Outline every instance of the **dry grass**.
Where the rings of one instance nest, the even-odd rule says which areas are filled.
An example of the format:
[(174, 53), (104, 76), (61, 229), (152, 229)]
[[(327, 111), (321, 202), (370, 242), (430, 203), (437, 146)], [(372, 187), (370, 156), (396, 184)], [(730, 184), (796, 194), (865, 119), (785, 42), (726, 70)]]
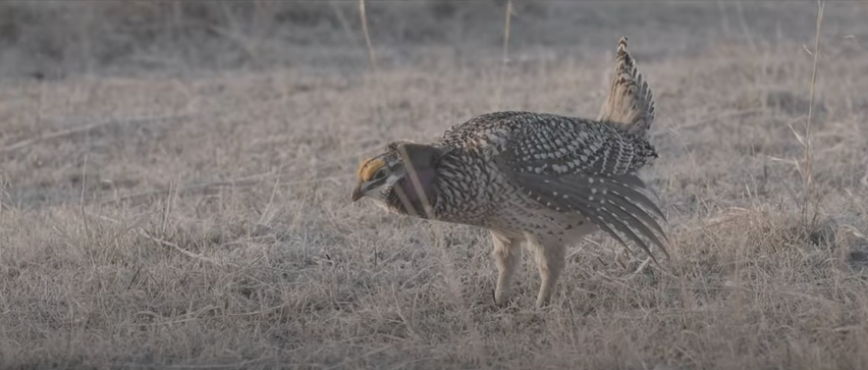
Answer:
[[(858, 369), (868, 367), (868, 131), (868, 49), (867, 8), (855, 2), (826, 5), (821, 63), (813, 109), (813, 183), (821, 201), (819, 227), (807, 230), (800, 217), (804, 183), (795, 166), (804, 150), (789, 127), (803, 127), (808, 111), (812, 58), (814, 3), (722, 5), (553, 4), (540, 9), (517, 4), (510, 31), (509, 62), (500, 82), (504, 5), (463, 7), (441, 3), (368, 3), (371, 38), (378, 57), (378, 81), (373, 81), (355, 2), (329, 7), (300, 3), (285, 22), (248, 24), (249, 10), (209, 8), (213, 33), (202, 31), (196, 18), (168, 18), (146, 33), (151, 2), (137, 2), (142, 19), (100, 18), (112, 3), (52, 6), (88, 9), (93, 23), (77, 23), (71, 10), (47, 35), (7, 19), (20, 31), (0, 59), (35, 63), (3, 66), (10, 77), (0, 83), (0, 356), (4, 368), (127, 368), (468, 369), (472, 368), (693, 369)], [(652, 137), (662, 157), (646, 174), (669, 217), (672, 259), (634, 274), (637, 262), (617, 254), (617, 244), (599, 235), (574, 248), (550, 310), (532, 309), (538, 280), (526, 263), (519, 277), (513, 306), (500, 311), (490, 302), (495, 276), (487, 233), (468, 227), (442, 224), (445, 246), (437, 248), (430, 222), (381, 214), (370, 205), (349, 203), (352, 175), (359, 159), (387, 141), (399, 138), (423, 140), (494, 106), (499, 85), (502, 108), (595, 116), (601, 103), (617, 37), (627, 34), (637, 59), (656, 92), (658, 112)], [(95, 34), (68, 32), (74, 40), (89, 40), (91, 53), (78, 55), (60, 45), (57, 58), (44, 64), (27, 40), (50, 40), (70, 25), (92, 30), (113, 27), (116, 46)], [(38, 18), (58, 9), (20, 4), (18, 10)], [(172, 40), (172, 29), (189, 30)]]

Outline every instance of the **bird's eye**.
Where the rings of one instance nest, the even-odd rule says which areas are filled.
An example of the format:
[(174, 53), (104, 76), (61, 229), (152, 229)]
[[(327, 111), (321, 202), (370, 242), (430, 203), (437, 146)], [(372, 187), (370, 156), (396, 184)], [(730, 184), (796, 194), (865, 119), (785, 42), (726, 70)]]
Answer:
[(374, 174), (373, 180), (377, 180), (381, 179), (386, 176), (386, 172), (385, 169), (382, 169), (378, 171)]

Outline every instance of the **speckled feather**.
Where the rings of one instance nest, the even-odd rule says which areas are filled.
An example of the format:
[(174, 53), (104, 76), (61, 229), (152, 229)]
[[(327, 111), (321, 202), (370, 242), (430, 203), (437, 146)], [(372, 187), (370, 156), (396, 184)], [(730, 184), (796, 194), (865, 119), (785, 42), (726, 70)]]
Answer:
[[(649, 247), (654, 243), (666, 254), (666, 234), (656, 219), (665, 219), (663, 212), (647, 194), (648, 190), (637, 172), (658, 157), (656, 150), (648, 141), (647, 132), (654, 119), (653, 95), (626, 49), (626, 37), (618, 43), (615, 69), (608, 97), (596, 120), (541, 113), (508, 111), (483, 114), (449, 129), (436, 142), (425, 144), (390, 144), (385, 152), (359, 167), (359, 184), (352, 197), (356, 200), (363, 191), (393, 212), (482, 227), (491, 230), (499, 273), (494, 300), (499, 304), (504, 304), (515, 267), (518, 243), (527, 242), (535, 254), (541, 278), (537, 306), (547, 302), (564, 262), (564, 247), (598, 230), (602, 230), (627, 247), (626, 239), (634, 242), (656, 261)], [(423, 194), (431, 201), (430, 214), (421, 214), (419, 199)], [(420, 185), (410, 189), (407, 174)]]
[(655, 107), (652, 90), (639, 72), (634, 59), (627, 51), (627, 38), (620, 38), (616, 56), (616, 66), (609, 93), (606, 101), (603, 105), (597, 120), (621, 127), (631, 133), (644, 136), (647, 132), (655, 117)]
[[(444, 174), (436, 185), (444, 200), (434, 205), (436, 218), (505, 229), (527, 227), (512, 223), (502, 206), (517, 199), (532, 209), (539, 208), (555, 211), (552, 223), (564, 224), (583, 219), (588, 219), (618, 240), (625, 243), (613, 230), (623, 233), (651, 255), (647, 245), (637, 235), (644, 236), (665, 250), (660, 238), (666, 239), (662, 229), (650, 214), (664, 217), (658, 207), (643, 192), (645, 185), (634, 173), (657, 157), (656, 150), (642, 137), (638, 137), (615, 126), (590, 120), (547, 114), (524, 112), (496, 112), (476, 117), (447, 131), (436, 145), (453, 148), (441, 161), (438, 168)], [(651, 229), (660, 233), (659, 238)]]

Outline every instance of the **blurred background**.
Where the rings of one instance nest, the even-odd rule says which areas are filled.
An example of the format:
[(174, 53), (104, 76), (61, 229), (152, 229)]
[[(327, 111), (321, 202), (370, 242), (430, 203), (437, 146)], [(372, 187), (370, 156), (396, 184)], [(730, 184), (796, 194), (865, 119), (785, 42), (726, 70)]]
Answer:
[[(79, 73), (132, 74), (153, 72), (183, 74), (240, 68), (257, 70), (287, 67), (332, 67), (342, 71), (368, 67), (358, 1), (178, 1), (5, 1), (0, 4), (0, 72), (6, 78), (29, 77), (60, 78)], [(816, 4), (809, 2), (790, 3), (778, 2), (711, 1), (697, 2), (673, 1), (581, 1), (514, 1), (509, 45), (516, 61), (537, 58), (582, 58), (610, 48), (622, 34), (634, 40), (631, 46), (638, 59), (648, 64), (672, 54), (695, 54), (729, 43), (746, 43), (755, 48), (787, 41), (810, 42), (815, 29)], [(496, 62), (502, 52), (506, 2), (502, 0), (459, 1), (433, 0), (425, 1), (367, 1), (366, 6), (371, 43), (382, 66), (413, 64), (423, 66), (430, 53), (448, 53), (451, 57), (483, 64)], [(828, 8), (826, 32), (833, 37), (851, 36), (864, 40), (864, 28), (851, 28), (868, 15), (868, 5), (861, 2), (844, 2)]]

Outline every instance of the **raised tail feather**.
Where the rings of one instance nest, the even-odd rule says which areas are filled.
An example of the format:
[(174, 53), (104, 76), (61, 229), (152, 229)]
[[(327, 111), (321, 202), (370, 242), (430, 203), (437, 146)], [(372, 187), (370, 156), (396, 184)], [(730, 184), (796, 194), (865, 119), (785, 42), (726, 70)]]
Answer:
[(637, 69), (634, 60), (627, 50), (627, 37), (622, 37), (619, 41), (617, 52), (617, 61), (614, 75), (607, 99), (602, 107), (598, 120), (611, 122), (625, 129), (630, 132), (644, 137), (653, 121), (655, 112), (654, 101), (652, 91)]

